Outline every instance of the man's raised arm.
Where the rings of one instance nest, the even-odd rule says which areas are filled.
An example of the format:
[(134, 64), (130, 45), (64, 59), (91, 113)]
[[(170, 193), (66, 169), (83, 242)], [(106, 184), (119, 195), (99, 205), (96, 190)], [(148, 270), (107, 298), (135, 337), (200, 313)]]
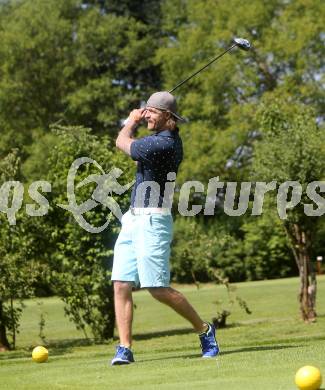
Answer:
[(139, 125), (144, 116), (145, 108), (138, 109), (132, 110), (126, 123), (119, 133), (119, 134), (116, 140), (116, 147), (123, 151), (126, 154), (130, 155), (130, 151), (131, 145), (134, 141), (133, 135), (136, 129)]

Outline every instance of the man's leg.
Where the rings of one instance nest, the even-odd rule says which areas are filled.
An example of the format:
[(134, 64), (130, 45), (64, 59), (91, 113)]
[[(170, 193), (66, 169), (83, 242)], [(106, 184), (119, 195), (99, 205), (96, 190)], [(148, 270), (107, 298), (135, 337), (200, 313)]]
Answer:
[(132, 343), (132, 330), (133, 310), (132, 287), (132, 283), (128, 282), (118, 281), (114, 281), (114, 298), (115, 310), (116, 322), (119, 334), (120, 344), (125, 347), (130, 348)]
[(173, 309), (179, 314), (190, 322), (195, 330), (200, 333), (207, 331), (208, 327), (207, 323), (203, 321), (195, 310), (188, 301), (183, 294), (172, 288), (168, 287), (157, 287), (153, 288), (148, 288), (148, 290), (154, 298), (163, 303), (169, 306)]
[[(215, 357), (219, 352), (218, 344), (215, 338), (215, 327), (203, 321), (193, 307), (192, 307), (183, 294), (169, 287), (169, 281), (170, 277), (169, 264), (170, 247), (172, 236), (172, 217), (157, 214), (153, 214), (144, 219), (141, 227), (138, 231), (136, 246), (136, 251), (138, 254), (138, 269), (141, 286), (148, 289), (152, 296), (161, 302), (169, 306), (179, 314), (190, 322), (195, 330), (199, 333), (202, 351), (202, 357)], [(158, 285), (160, 287), (153, 287)]]

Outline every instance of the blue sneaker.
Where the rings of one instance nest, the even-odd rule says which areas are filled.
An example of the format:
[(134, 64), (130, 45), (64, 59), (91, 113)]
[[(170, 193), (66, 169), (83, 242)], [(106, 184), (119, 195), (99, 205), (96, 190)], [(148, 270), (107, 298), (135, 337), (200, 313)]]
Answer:
[(199, 335), (200, 341), (201, 342), (202, 356), (204, 358), (211, 358), (217, 356), (219, 353), (219, 347), (217, 341), (215, 337), (215, 327), (213, 324), (207, 323), (209, 327), (207, 331), (206, 332)]
[(129, 364), (135, 361), (134, 360), (134, 359), (132, 351), (129, 348), (119, 345), (116, 348), (116, 353), (114, 357), (111, 362), (111, 365), (118, 365)]

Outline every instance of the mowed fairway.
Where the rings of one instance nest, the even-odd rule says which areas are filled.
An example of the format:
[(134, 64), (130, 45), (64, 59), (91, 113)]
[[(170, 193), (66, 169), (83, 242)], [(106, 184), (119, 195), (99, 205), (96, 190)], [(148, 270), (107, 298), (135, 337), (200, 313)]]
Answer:
[[(253, 313), (248, 315), (235, 305), (229, 320), (229, 327), (218, 331), (221, 353), (217, 359), (205, 360), (201, 359), (198, 338), (191, 330), (189, 325), (168, 308), (154, 301), (145, 290), (135, 293), (134, 349), (136, 363), (129, 366), (110, 367), (108, 363), (114, 353), (116, 343), (95, 345), (83, 339), (83, 334), (75, 330), (74, 325), (63, 316), (63, 304), (56, 298), (43, 299), (40, 306), (36, 301), (27, 301), (20, 332), (17, 341), (17, 351), (0, 354), (0, 389), (18, 390), (23, 389), (106, 389), (118, 390), (191, 389), (278, 390), (295, 389), (294, 376), (297, 369), (306, 364), (317, 365), (325, 377), (325, 275), (318, 278), (317, 312), (319, 320), (314, 324), (306, 325), (299, 320), (297, 296), (299, 282), (297, 278), (237, 284), (239, 296), (245, 299)], [(190, 300), (204, 318), (210, 320), (217, 310), (216, 301), (222, 300), (226, 306), (227, 300), (224, 287), (204, 284), (198, 291), (193, 285), (179, 288)], [(45, 333), (50, 356), (48, 363), (38, 364), (31, 360), (32, 347), (43, 343), (38, 336), (41, 311), (45, 312)]]

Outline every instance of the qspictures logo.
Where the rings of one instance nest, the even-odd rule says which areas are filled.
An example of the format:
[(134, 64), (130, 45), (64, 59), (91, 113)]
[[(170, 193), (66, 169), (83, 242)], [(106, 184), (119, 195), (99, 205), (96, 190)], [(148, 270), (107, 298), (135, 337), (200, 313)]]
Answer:
[[(113, 194), (121, 195), (127, 191), (135, 182), (131, 182), (123, 186), (119, 184), (117, 180), (123, 173), (121, 169), (113, 167), (110, 172), (106, 174), (101, 166), (93, 159), (86, 157), (82, 157), (75, 160), (70, 167), (67, 178), (67, 193), (68, 205), (58, 204), (58, 206), (71, 212), (78, 224), (87, 231), (93, 233), (99, 233), (106, 229), (109, 223), (108, 219), (101, 227), (95, 227), (87, 222), (83, 215), (83, 214), (101, 204), (111, 211), (114, 216), (120, 220), (122, 217), (122, 212), (117, 201), (113, 198)], [(88, 163), (90, 163), (95, 165), (102, 174), (94, 174), (90, 175), (81, 182), (75, 187), (75, 178), (78, 170), (82, 165)], [(83, 186), (94, 181), (97, 185), (91, 196), (92, 199), (89, 199), (80, 204), (76, 203), (75, 188), (79, 189)]]
[[(187, 181), (180, 187), (177, 207), (179, 214), (185, 217), (192, 217), (201, 214), (210, 216), (215, 214), (216, 208), (223, 207), (225, 214), (232, 217), (244, 215), (248, 211), (250, 199), (252, 200), (251, 215), (257, 216), (263, 213), (264, 198), (267, 192), (276, 191), (276, 205), (279, 217), (283, 219), (287, 219), (287, 212), (300, 204), (304, 193), (302, 186), (298, 181), (287, 181), (283, 183), (272, 182), (221, 182), (218, 177), (214, 177), (209, 180), (207, 188), (199, 181)], [(134, 181), (121, 185), (118, 180), (125, 173), (120, 168), (114, 166), (107, 174), (96, 160), (86, 157), (77, 158), (71, 165), (67, 177), (67, 204), (57, 204), (56, 206), (69, 211), (80, 226), (89, 233), (99, 233), (105, 230), (109, 224), (109, 217), (102, 226), (94, 226), (85, 218), (84, 214), (99, 205), (103, 205), (107, 209), (108, 214), (112, 214), (121, 221), (122, 212), (116, 198), (126, 192), (134, 185)], [(158, 183), (153, 181), (145, 181), (138, 185), (135, 194), (135, 207), (143, 208), (146, 200), (146, 193), (150, 192), (149, 204), (145, 206), (156, 208), (163, 192), (163, 198), (162, 207), (171, 208), (174, 199), (176, 172), (169, 172), (162, 192)], [(16, 225), (16, 213), (23, 207), (24, 187), (20, 181), (5, 181), (0, 188), (0, 212), (5, 214), (10, 225)], [(24, 205), (27, 215), (31, 217), (40, 217), (46, 215), (49, 210), (49, 202), (44, 193), (52, 192), (52, 185), (48, 181), (39, 180), (29, 184), (28, 193), (34, 203)], [(325, 214), (325, 198), (320, 195), (325, 192), (325, 181), (313, 181), (307, 185), (304, 198), (308, 202), (303, 204), (304, 213), (308, 216), (319, 217)], [(91, 164), (98, 170), (98, 174), (91, 174), (76, 185), (76, 178), (79, 169), (85, 164)], [(97, 184), (89, 198), (78, 205), (76, 195), (81, 188), (90, 183)], [(202, 204), (193, 204), (190, 199), (194, 192), (200, 199)]]

